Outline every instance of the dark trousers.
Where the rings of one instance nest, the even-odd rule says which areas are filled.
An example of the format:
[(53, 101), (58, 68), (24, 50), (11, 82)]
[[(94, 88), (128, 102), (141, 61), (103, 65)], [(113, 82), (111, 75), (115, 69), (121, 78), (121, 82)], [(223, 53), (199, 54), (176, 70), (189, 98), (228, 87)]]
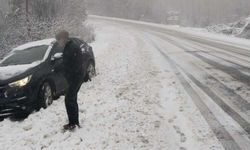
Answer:
[(78, 91), (79, 91), (82, 84), (83, 83), (82, 80), (81, 76), (71, 76), (66, 78), (69, 86), (66, 92), (65, 100), (65, 104), (69, 121), (69, 124), (79, 125), (79, 110), (77, 100)]

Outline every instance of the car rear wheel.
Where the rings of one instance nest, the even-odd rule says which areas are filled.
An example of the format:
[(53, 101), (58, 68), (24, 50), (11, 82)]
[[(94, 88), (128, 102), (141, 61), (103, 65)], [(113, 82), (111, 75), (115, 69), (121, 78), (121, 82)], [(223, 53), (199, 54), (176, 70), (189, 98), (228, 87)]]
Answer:
[(39, 96), (40, 106), (42, 108), (46, 108), (50, 106), (53, 102), (53, 91), (51, 85), (47, 82), (45, 82), (41, 87), (39, 92)]

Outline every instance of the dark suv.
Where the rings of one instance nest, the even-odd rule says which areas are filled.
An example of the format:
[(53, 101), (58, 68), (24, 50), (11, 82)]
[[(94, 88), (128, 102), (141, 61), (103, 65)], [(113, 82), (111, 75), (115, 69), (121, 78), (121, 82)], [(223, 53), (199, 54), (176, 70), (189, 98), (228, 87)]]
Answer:
[[(46, 108), (52, 104), (53, 100), (58, 99), (64, 93), (67, 88), (67, 83), (65, 79), (63, 74), (62, 59), (62, 54), (63, 50), (58, 45), (54, 39), (45, 39), (47, 40), (38, 41), (25, 44), (16, 48), (0, 62), (0, 119), (12, 116), (16, 116), (21, 117), (27, 116), (31, 112), (35, 110), (39, 110), (41, 107)], [(77, 38), (71, 38), (71, 40), (81, 47), (83, 60), (82, 65), (83, 65), (82, 69), (84, 70), (83, 82), (89, 81), (95, 74), (95, 60), (94, 55), (92, 49), (88, 44), (81, 40)]]

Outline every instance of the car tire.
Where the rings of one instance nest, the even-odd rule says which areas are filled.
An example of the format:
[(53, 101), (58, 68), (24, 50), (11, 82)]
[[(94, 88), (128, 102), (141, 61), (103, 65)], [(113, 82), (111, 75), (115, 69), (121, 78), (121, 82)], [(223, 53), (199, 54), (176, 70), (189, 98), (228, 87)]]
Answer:
[(94, 78), (96, 75), (96, 71), (94, 62), (90, 61), (88, 64), (87, 69), (87, 74), (84, 79), (84, 82), (91, 81), (93, 77)]
[(39, 103), (40, 103), (39, 107), (42, 108), (46, 109), (47, 108), (53, 103), (53, 90), (51, 86), (48, 82), (44, 82), (39, 91)]

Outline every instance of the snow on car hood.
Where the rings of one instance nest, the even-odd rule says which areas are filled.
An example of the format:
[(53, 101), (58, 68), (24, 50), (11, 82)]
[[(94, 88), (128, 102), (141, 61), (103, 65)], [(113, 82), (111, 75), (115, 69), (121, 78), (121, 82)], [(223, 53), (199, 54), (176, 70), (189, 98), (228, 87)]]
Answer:
[(35, 62), (31, 64), (18, 65), (8, 66), (0, 66), (0, 80), (6, 80), (19, 75), (23, 73), (29, 69), (33, 68), (41, 63), (39, 62)]

